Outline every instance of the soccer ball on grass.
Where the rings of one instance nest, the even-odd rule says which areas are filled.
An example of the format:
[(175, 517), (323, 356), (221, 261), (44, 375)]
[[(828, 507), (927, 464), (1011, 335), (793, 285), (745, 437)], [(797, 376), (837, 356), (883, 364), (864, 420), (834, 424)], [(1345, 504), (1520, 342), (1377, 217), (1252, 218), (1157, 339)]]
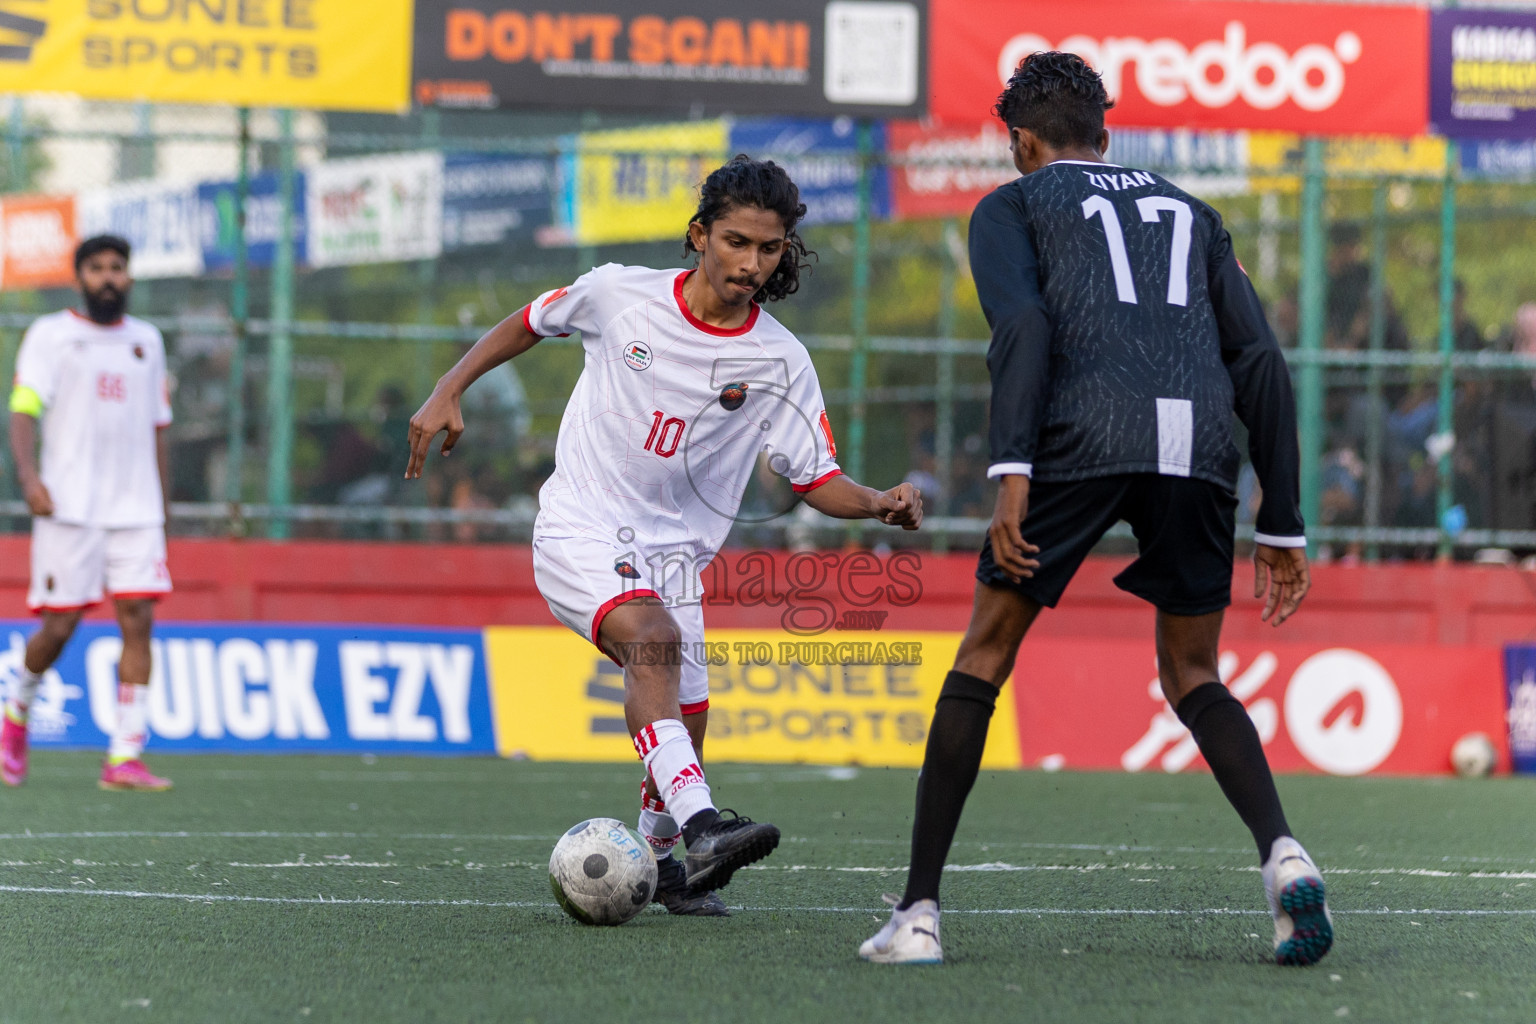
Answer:
[(1481, 777), (1489, 775), (1497, 764), (1497, 751), (1492, 741), (1484, 732), (1475, 732), (1464, 735), (1456, 741), (1451, 750), (1451, 762), (1456, 773), (1463, 777)]
[(649, 845), (623, 822), (609, 818), (594, 818), (579, 823), (567, 831), (554, 848), (549, 865), (550, 882), (557, 902), (574, 919), (588, 925), (619, 925), (637, 916), (650, 902), (657, 883), (657, 863)]

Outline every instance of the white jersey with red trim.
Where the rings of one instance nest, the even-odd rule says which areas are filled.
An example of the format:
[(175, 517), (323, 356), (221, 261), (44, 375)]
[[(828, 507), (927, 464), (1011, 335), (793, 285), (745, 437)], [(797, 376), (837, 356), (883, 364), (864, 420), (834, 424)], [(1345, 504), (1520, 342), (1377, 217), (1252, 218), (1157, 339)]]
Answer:
[(111, 529), (163, 526), (164, 514), (155, 430), (172, 422), (165, 354), (161, 332), (147, 322), (129, 316), (110, 326), (98, 324), (69, 309), (37, 319), (25, 334), (17, 356), (15, 386), (34, 390), (43, 404), (40, 476), (52, 499), (57, 522)]
[(659, 270), (610, 264), (591, 270), (571, 285), (540, 295), (523, 313), (528, 330), (543, 337), (581, 332), (586, 364), (564, 413), (557, 440), (556, 469), (541, 490), (538, 530), (553, 534), (597, 536), (629, 545), (653, 566), (653, 576), (672, 576), (657, 560), (693, 559), (694, 577), (724, 541), (761, 454), (767, 453), (769, 466), (803, 494), (841, 473), (816, 371), (802, 343), (754, 302), (743, 326), (727, 331), (701, 322), (688, 309), (681, 292), (690, 271)]

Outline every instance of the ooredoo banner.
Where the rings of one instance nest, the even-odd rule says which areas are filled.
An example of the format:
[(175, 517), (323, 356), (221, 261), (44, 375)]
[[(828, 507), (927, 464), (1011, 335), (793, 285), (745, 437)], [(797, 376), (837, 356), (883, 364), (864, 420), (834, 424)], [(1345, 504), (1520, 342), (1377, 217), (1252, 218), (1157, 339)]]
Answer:
[(417, 104), (462, 108), (557, 107), (572, 109), (630, 108), (664, 112), (751, 113), (818, 115), (918, 116), (926, 106), (926, 0), (752, 0), (724, 5), (695, 0), (548, 0), (532, 5), (513, 0), (417, 0), (415, 18), (414, 94)]
[[(1350, 775), (1370, 773), (1440, 773), (1450, 770), (1449, 752), (1457, 739), (1472, 731), (1494, 736), (1503, 764), (1508, 756), (1501, 723), (1505, 712), (1499, 649), (1428, 646), (1318, 647), (1292, 644), (1224, 646), (1219, 663), (1222, 680), (1249, 711), (1274, 770)], [(1152, 643), (1113, 641), (1093, 643), (1042, 640), (1029, 643), (1014, 680), (1022, 763), (1028, 766), (1179, 772), (1200, 764), (1199, 749), (1161, 693)]]
[(1068, 4), (1031, 0), (932, 0), (931, 114), (948, 122), (985, 121), (1011, 71), (1032, 51), (1060, 49), (1079, 53), (1101, 72), (1116, 107), (1107, 118), (1111, 125), (1300, 131), (1312, 134), (1419, 134), (1428, 122), (1428, 10), (1406, 6), (1170, 0), (1089, 0)]
[[(148, 714), (152, 751), (469, 753), (489, 754), (495, 750), (481, 632), (477, 631), (315, 626), (164, 624), (156, 626)], [(117, 667), (123, 644), (112, 624), (84, 622), (59, 662), (45, 674), (31, 713), (30, 740), (36, 746), (104, 748), (116, 721)], [(0, 622), (0, 676), (9, 686), (20, 666), (31, 622)]]

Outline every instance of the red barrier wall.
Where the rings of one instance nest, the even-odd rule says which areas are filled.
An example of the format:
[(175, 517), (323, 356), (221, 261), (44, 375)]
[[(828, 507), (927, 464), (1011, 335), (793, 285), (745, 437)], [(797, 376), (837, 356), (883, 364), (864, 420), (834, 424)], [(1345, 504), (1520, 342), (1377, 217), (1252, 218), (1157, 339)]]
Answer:
[[(530, 550), (521, 546), (195, 540), (173, 540), (169, 557), (177, 592), (163, 603), (160, 617), (183, 620), (307, 621), (476, 626), (491, 624), (556, 624), (533, 584)], [(1501, 567), (1419, 564), (1313, 568), (1314, 587), (1301, 612), (1278, 632), (1258, 622), (1259, 603), (1251, 597), (1252, 568), (1239, 564), (1223, 639), (1229, 643), (1414, 644), (1493, 647), (1505, 642), (1536, 638), (1536, 575)], [(755, 602), (717, 603), (718, 594), (739, 595), (747, 583), (767, 575), (741, 552), (727, 552), (705, 575), (713, 583), (707, 613), (711, 626), (771, 627), (779, 624), (788, 607), (802, 607), (815, 597), (831, 600), (839, 612), (856, 606), (837, 594), (837, 570), (858, 594), (889, 586), (902, 601), (911, 596), (913, 579), (921, 586), (920, 600), (902, 605), (882, 596), (870, 608), (889, 612), (884, 629), (964, 630), (974, 587), (974, 554), (909, 554), (911, 561), (873, 569), (848, 562), (847, 552), (771, 553), (771, 593), (787, 599), (777, 604)], [(1148, 606), (1113, 587), (1112, 578), (1127, 561), (1122, 558), (1093, 558), (1081, 570), (1059, 608), (1041, 617), (1034, 636), (1147, 640), (1153, 620)], [(0, 536), (0, 607), (8, 615), (24, 614), (28, 559), (26, 536)], [(796, 592), (793, 579), (819, 584)]]

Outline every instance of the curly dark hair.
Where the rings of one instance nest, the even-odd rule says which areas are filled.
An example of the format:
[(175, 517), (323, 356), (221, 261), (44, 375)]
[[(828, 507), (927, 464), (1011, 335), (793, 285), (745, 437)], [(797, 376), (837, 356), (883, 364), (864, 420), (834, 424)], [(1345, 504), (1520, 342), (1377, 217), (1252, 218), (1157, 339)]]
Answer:
[(1099, 74), (1077, 54), (1058, 51), (1032, 53), (1021, 61), (992, 110), (1010, 128), (1019, 127), (1028, 129), (1050, 146), (1060, 149), (1079, 147), (1097, 148), (1104, 125), (1104, 113), (1113, 107)]
[[(708, 231), (717, 219), (736, 207), (755, 207), (780, 214), (785, 226), (785, 248), (778, 266), (754, 296), (754, 301), (763, 302), (782, 299), (798, 291), (801, 270), (809, 268), (814, 252), (809, 251), (795, 229), (808, 210), (800, 200), (799, 190), (784, 169), (770, 160), (755, 160), (742, 153), (708, 176), (702, 185), (699, 207), (689, 223), (699, 223)], [(690, 235), (685, 233), (684, 256), (698, 252)]]

